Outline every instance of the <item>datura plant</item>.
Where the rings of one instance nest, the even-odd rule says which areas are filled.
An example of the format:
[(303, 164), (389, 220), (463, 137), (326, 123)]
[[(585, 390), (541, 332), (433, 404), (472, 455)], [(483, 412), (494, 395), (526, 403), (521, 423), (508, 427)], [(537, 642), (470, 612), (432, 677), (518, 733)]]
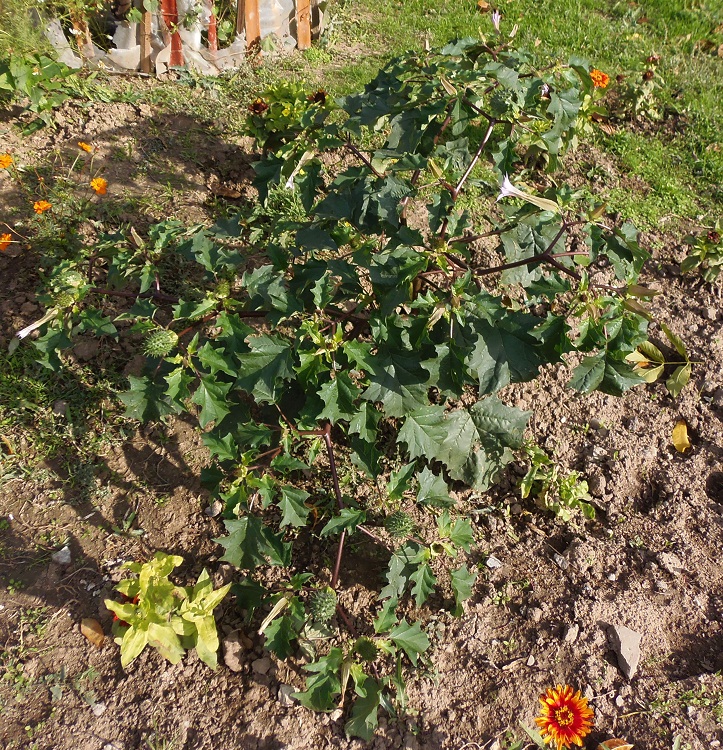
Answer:
[[(580, 59), (541, 68), (497, 29), (491, 40), (463, 39), (436, 51), (405, 55), (390, 62), (362, 92), (334, 103), (327, 94), (281, 85), (252, 102), (248, 124), (259, 145), (255, 184), (260, 196), (254, 205), (231, 212), (213, 226), (186, 227), (172, 220), (154, 226), (147, 237), (112, 235), (48, 273), (50, 315), (35, 342), (44, 365), (57, 368), (75, 333), (133, 337), (148, 363), (121, 397), (129, 419), (156, 420), (184, 412), (196, 417), (212, 460), (201, 478), (223, 510), (222, 560), (241, 571), (232, 589), (242, 613), (259, 624), (268, 649), (281, 659), (300, 652), (308, 661), (306, 687), (296, 695), (301, 704), (322, 711), (347, 710), (349, 735), (371, 737), (380, 708), (391, 714), (405, 707), (404, 674), (427, 655), (431, 641), (424, 626), (430, 606), (460, 615), (474, 587), (476, 566), (468, 556), (476, 539), (461, 489), (487, 490), (523, 445), (530, 413), (506, 404), (505, 387), (537, 378), (542, 367), (570, 363), (569, 389), (618, 395), (644, 381), (631, 354), (646, 342), (651, 317), (638, 276), (647, 256), (630, 224), (618, 225), (588, 191), (539, 187), (589, 125), (588, 116), (599, 112), (602, 74)], [(160, 572), (151, 574), (138, 604), (110, 605), (130, 627), (121, 641), (126, 664), (149, 642), (171, 659), (180, 658), (184, 638), (194, 638), (200, 655), (215, 654), (208, 599), (198, 615), (191, 593), (182, 598)], [(353, 612), (343, 586), (356, 559), (344, 555), (350, 539), (386, 570), (374, 612)], [(120, 590), (133, 599), (141, 577)], [(308, 556), (310, 536), (322, 553)], [(146, 601), (162, 601), (161, 616)]]

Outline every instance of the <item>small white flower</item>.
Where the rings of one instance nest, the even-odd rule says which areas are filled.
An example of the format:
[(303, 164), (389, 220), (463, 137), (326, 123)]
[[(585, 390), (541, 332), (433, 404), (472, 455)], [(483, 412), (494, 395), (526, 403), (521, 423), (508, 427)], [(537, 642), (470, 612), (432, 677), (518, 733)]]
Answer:
[(500, 31), (500, 26), (501, 14), (499, 10), (495, 10), (492, 14), (491, 20), (493, 25), (495, 29), (499, 34)]
[(537, 196), (532, 195), (525, 192), (514, 186), (507, 175), (505, 175), (501, 186), (500, 192), (496, 200), (498, 203), (502, 198), (511, 197), (519, 198), (534, 205), (543, 210), (547, 210), (559, 213), (560, 211), (558, 204), (553, 201)]

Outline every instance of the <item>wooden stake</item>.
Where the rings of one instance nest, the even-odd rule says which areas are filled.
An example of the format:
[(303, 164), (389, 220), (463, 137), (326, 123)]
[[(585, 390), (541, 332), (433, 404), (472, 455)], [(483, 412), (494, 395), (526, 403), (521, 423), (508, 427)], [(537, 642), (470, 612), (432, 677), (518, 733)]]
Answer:
[(248, 52), (260, 53), (260, 29), (259, 6), (259, 0), (239, 0), (239, 17), (243, 8), (243, 25), (246, 35), (246, 43)]
[(178, 22), (178, 16), (176, 0), (162, 0), (161, 4), (162, 12), (162, 17), (166, 27), (171, 34), (171, 43), (170, 66), (181, 66), (184, 64), (182, 50), (182, 44), (180, 36), (177, 30)]
[(311, 48), (311, 4), (310, 0), (296, 0), (297, 39), (297, 46), (299, 50), (305, 50)]
[(152, 16), (151, 12), (145, 11), (142, 14), (140, 30), (140, 44), (141, 48), (140, 67), (142, 73), (151, 73), (151, 34)]

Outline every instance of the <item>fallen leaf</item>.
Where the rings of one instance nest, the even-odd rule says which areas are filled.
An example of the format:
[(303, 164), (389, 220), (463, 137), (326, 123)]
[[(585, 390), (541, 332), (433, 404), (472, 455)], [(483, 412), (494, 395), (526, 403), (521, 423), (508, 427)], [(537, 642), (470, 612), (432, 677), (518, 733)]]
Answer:
[(478, 12), (485, 13), (489, 12), (491, 8), (490, 3), (485, 0), (478, 0), (477, 5)]
[(598, 750), (632, 750), (633, 745), (624, 740), (620, 739), (611, 739), (603, 742), (598, 745)]
[(81, 633), (94, 645), (99, 649), (103, 646), (105, 635), (101, 625), (97, 620), (90, 618), (83, 618), (80, 627)]
[(611, 124), (607, 123), (600, 123), (599, 125), (600, 129), (608, 135), (612, 135), (618, 131), (615, 126)]
[(679, 420), (672, 432), (672, 441), (674, 446), (678, 452), (683, 453), (692, 447), (688, 437), (687, 425), (684, 420)]

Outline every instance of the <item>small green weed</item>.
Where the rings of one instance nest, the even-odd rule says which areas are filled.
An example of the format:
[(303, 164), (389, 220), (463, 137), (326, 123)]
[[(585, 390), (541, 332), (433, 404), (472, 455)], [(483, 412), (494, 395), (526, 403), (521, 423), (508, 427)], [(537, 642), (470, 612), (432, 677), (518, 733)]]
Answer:
[(561, 473), (558, 465), (537, 445), (529, 443), (524, 448), (524, 452), (530, 464), (530, 468), (520, 483), (521, 497), (524, 499), (530, 496), (534, 497), (537, 505), (545, 510), (551, 511), (563, 521), (570, 521), (574, 511), (580, 510), (587, 519), (595, 519), (595, 510), (590, 501), (587, 482), (580, 478), (580, 474), (574, 471), (567, 474)]

